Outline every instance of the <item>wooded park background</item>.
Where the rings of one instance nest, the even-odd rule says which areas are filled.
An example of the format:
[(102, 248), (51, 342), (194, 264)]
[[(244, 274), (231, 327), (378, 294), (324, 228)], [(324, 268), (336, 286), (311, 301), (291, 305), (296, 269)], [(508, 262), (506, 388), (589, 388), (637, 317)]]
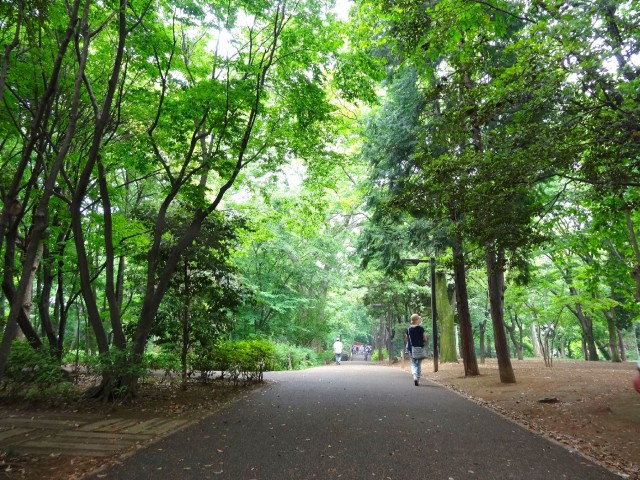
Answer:
[(374, 344), (385, 357), (399, 355), (404, 327), (413, 311), (429, 318), (431, 297), (428, 264), (408, 261), (435, 258), (441, 361), (463, 360), (464, 375), (478, 375), (478, 357), (496, 356), (502, 383), (517, 381), (510, 358), (541, 355), (551, 364), (554, 356), (618, 362), (639, 358), (640, 248), (637, 241), (640, 145), (640, 10), (638, 1), (499, 1), (439, 0), (424, 2), (357, 0), (347, 16), (329, 2), (315, 0), (246, 2), (137, 0), (80, 1), (0, 0), (0, 197), (1, 311), (0, 377), (6, 387), (25, 371), (22, 362), (52, 365), (44, 389), (57, 389), (56, 373), (63, 362), (93, 363), (102, 380), (90, 394), (105, 399), (135, 395), (139, 378), (154, 366), (187, 373), (196, 364), (213, 369), (248, 350), (260, 351), (254, 367), (292, 368), (322, 362), (334, 337)]

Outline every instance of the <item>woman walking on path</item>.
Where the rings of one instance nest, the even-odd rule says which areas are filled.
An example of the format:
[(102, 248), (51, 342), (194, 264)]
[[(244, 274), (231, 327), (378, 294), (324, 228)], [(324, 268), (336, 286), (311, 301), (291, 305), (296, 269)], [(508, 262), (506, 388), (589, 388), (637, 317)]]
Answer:
[(415, 386), (419, 386), (419, 380), (421, 376), (421, 367), (422, 361), (425, 357), (425, 345), (427, 344), (428, 340), (425, 330), (421, 325), (422, 319), (418, 314), (414, 313), (411, 317), (411, 324), (407, 329), (405, 335), (405, 339), (411, 362), (411, 373), (412, 373)]

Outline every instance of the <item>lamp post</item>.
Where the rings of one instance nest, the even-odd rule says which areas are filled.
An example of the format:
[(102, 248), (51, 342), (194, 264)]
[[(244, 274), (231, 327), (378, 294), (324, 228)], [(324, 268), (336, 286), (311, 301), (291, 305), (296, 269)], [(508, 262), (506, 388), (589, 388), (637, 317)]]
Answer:
[(435, 258), (431, 256), (430, 260), (431, 280), (431, 302), (432, 324), (433, 350), (434, 372), (438, 372), (439, 357), (438, 344), (437, 312), (436, 307), (436, 299), (435, 276)]

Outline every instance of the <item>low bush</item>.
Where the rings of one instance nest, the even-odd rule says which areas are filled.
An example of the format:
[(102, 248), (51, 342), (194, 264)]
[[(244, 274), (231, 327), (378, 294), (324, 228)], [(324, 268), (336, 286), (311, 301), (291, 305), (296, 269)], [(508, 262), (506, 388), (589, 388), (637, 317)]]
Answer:
[(274, 354), (272, 364), (270, 368), (274, 370), (297, 370), (320, 365), (324, 363), (324, 356), (311, 348), (305, 347), (300, 347), (283, 343), (274, 343)]
[(232, 381), (237, 382), (243, 379), (247, 381), (262, 381), (263, 373), (272, 362), (274, 354), (274, 346), (266, 340), (252, 340), (232, 341), (228, 340), (219, 342), (213, 346), (195, 348), (190, 358), (190, 365), (193, 370), (199, 372), (203, 381), (207, 380), (213, 372), (220, 371), (223, 378), (227, 374)]
[(213, 372), (221, 370), (223, 373), (226, 369), (226, 364), (221, 361), (221, 357), (214, 347), (207, 347), (197, 346), (190, 351), (188, 357), (188, 363), (192, 372), (199, 372), (201, 378), (204, 383), (207, 380)]
[(382, 349), (382, 359), (379, 358), (379, 353), (380, 353), (378, 349), (375, 349), (373, 353), (372, 354), (372, 358), (371, 356), (372, 361), (378, 361), (383, 360), (388, 358), (388, 354), (387, 349)]
[[(99, 354), (88, 357), (86, 365), (88, 374), (99, 377), (106, 373), (110, 375), (114, 378), (120, 378), (124, 376), (129, 375), (136, 377), (143, 382), (149, 378), (151, 373), (148, 364), (146, 363), (147, 357), (143, 357), (142, 362), (133, 362), (131, 351), (127, 350), (123, 351), (112, 346), (108, 354)], [(126, 387), (122, 386), (117, 393), (117, 396), (127, 396)]]
[(64, 364), (69, 364), (86, 365), (90, 356), (85, 350), (77, 349), (71, 350), (66, 350), (63, 355), (63, 359), (62, 360)]
[(164, 372), (164, 379), (170, 378), (174, 375), (181, 371), (181, 362), (180, 357), (177, 353), (161, 349), (158, 351), (150, 351), (145, 353), (145, 365), (151, 370), (160, 371)]
[(68, 391), (72, 387), (67, 373), (62, 370), (60, 362), (47, 348), (35, 349), (25, 341), (15, 341), (11, 348), (1, 386), (11, 395), (21, 395), (29, 399), (43, 400), (42, 399), (50, 400), (54, 399)]

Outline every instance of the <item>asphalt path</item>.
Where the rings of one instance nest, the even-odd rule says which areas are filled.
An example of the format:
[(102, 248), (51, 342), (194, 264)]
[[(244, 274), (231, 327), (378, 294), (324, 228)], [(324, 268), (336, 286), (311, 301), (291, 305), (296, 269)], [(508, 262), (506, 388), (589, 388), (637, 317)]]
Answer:
[(290, 479), (457, 480), (468, 479), (481, 480), (508, 479), (527, 480), (548, 479), (605, 480), (622, 478), (570, 451), (435, 383), (424, 381), (417, 388), (408, 373), (399, 369), (358, 362), (343, 362), (338, 366), (334, 365), (295, 372), (274, 372), (266, 375), (267, 384), (228, 407), (127, 457), (116, 467), (94, 474), (93, 479), (126, 480), (148, 479), (285, 480)]

